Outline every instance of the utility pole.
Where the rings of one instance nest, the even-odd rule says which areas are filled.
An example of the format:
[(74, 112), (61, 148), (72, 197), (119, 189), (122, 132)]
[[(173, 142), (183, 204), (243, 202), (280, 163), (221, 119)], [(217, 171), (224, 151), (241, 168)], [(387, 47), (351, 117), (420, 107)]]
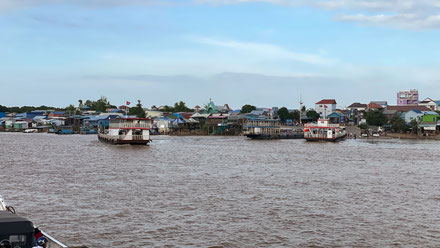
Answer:
[(300, 126), (302, 123), (302, 107), (303, 103), (302, 99), (302, 95), (300, 93), (300, 103), (299, 101), (300, 105), (299, 118)]

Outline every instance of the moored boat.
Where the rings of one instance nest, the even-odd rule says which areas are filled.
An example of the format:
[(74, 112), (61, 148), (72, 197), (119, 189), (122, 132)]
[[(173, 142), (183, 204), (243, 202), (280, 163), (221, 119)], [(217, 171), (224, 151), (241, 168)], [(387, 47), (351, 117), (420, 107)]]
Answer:
[(305, 124), (304, 131), (304, 138), (308, 141), (338, 141), (344, 139), (346, 136), (346, 132), (344, 127), (342, 127), (338, 124), (331, 124), (328, 119), (318, 119), (317, 123), (313, 123)]
[(98, 139), (101, 141), (113, 144), (120, 144), (145, 145), (150, 142), (150, 130), (152, 126), (152, 122), (151, 119), (141, 118), (119, 118), (110, 120), (108, 126), (100, 126), (98, 133)]
[(304, 136), (302, 130), (296, 130), (292, 128), (282, 128), (278, 120), (248, 120), (244, 127), (245, 128), (244, 133), (245, 136), (252, 139), (302, 139)]

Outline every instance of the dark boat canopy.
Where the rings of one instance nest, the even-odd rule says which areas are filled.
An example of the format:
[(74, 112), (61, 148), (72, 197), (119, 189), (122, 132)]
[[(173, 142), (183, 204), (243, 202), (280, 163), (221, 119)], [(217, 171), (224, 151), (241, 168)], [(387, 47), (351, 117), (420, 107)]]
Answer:
[(0, 236), (5, 235), (14, 234), (18, 234), (33, 233), (34, 231), (33, 223), (25, 218), (16, 215), (6, 211), (0, 211)]

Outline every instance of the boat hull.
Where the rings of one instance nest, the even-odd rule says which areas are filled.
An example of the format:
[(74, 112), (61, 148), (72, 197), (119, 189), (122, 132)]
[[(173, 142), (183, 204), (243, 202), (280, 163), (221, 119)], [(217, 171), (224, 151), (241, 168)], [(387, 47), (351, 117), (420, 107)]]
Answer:
[(146, 145), (151, 141), (149, 140), (140, 139), (138, 140), (129, 140), (113, 139), (105, 137), (98, 135), (98, 139), (102, 142), (103, 142), (116, 145), (130, 144), (131, 145)]
[(332, 138), (324, 138), (318, 137), (320, 138), (316, 137), (317, 138), (311, 137), (306, 137), (303, 139), (306, 139), (308, 141), (321, 141), (336, 142), (342, 140), (346, 138), (346, 135), (341, 135), (343, 136)]
[(245, 137), (252, 139), (257, 139), (261, 140), (268, 139), (303, 139), (305, 135), (301, 134), (296, 134), (282, 135), (278, 135), (260, 134), (249, 134)]

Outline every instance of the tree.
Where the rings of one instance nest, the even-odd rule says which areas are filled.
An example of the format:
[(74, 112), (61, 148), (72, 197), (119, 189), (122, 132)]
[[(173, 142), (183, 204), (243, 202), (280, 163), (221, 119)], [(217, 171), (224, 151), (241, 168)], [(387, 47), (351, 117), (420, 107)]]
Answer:
[(369, 128), (368, 124), (364, 123), (363, 123), (359, 125), (359, 128), (363, 130), (367, 130)]
[(295, 121), (299, 122), (300, 116), (300, 112), (297, 110), (292, 111), (294, 112), (289, 113), (289, 118)]
[(281, 122), (285, 122), (288, 118), (289, 120), (289, 112), (287, 108), (285, 107), (281, 107), (278, 111), (278, 115), (281, 121)]
[(410, 125), (412, 133), (417, 134), (418, 134), (418, 124), (417, 120), (413, 119), (412, 121), (411, 119)]
[(7, 106), (0, 105), (0, 112), (9, 112), (9, 108), (5, 107)]
[(404, 132), (408, 131), (409, 127), (408, 127), (403, 119), (397, 116), (394, 116), (390, 122), (391, 123), (391, 127), (394, 132)]
[(303, 107), (302, 105), (301, 112), (306, 112), (306, 106), (304, 105)]
[(131, 115), (135, 115), (139, 118), (145, 118), (146, 116), (145, 112), (143, 108), (140, 100), (138, 100), (138, 102), (136, 106), (131, 108), (130, 107), (129, 114)]
[(174, 108), (172, 112), (189, 112), (192, 110), (188, 108), (183, 101), (180, 101), (178, 104), (177, 102), (174, 104)]
[(70, 104), (67, 108), (66, 106), (66, 109), (65, 109), (67, 113), (72, 114), (70, 115), (74, 114), (76, 109), (74, 105)]
[(254, 110), (256, 110), (256, 107), (252, 105), (247, 104), (243, 106), (240, 112), (243, 113), (249, 113), (253, 111)]
[(311, 119), (313, 120), (311, 121), (316, 121), (320, 118), (320, 114), (318, 113), (313, 109), (309, 109), (306, 113), (306, 116)]
[(365, 117), (368, 124), (372, 126), (383, 126), (386, 122), (386, 118), (385, 116), (381, 111), (377, 110), (371, 111), (373, 110), (370, 110), (365, 113)]

